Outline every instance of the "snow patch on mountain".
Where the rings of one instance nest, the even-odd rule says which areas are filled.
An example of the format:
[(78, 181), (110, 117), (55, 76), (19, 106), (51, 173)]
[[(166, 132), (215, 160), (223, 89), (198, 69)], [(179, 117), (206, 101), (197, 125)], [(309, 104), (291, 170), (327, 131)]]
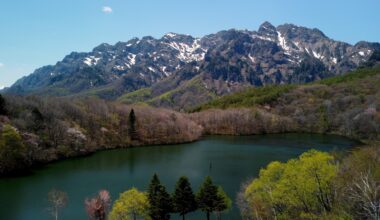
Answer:
[(270, 37), (262, 36), (257, 34), (253, 34), (250, 36), (254, 39), (257, 38), (262, 40), (275, 42), (276, 40)]
[(250, 54), (248, 54), (248, 56), (252, 63), (256, 63), (255, 57), (254, 57)]
[[(168, 45), (174, 49), (178, 51), (178, 53), (177, 58), (184, 62), (189, 63), (187, 62), (198, 61), (203, 60), (206, 52), (201, 46), (200, 43), (200, 39), (196, 39), (192, 44), (188, 44), (180, 42), (180, 43), (174, 41), (169, 43), (163, 43)], [(199, 50), (200, 48), (200, 52), (196, 52)]]
[(289, 52), (291, 49), (287, 44), (286, 40), (279, 31), (278, 33), (277, 31), (279, 44), (286, 52)]
[(134, 54), (130, 54), (132, 53), (128, 54), (128, 60), (130, 65), (135, 65), (136, 63), (136, 55)]
[(164, 76), (168, 76), (167, 77), (171, 75), (171, 73), (166, 70), (168, 68), (166, 66), (162, 66), (161, 69), (161, 71), (166, 75)]
[(304, 49), (300, 44), (300, 43), (296, 41), (294, 42), (293, 42), (298, 49), (300, 51), (304, 51)]
[(163, 36), (167, 38), (172, 38), (177, 36), (177, 34), (171, 32), (166, 34)]
[(318, 59), (323, 59), (324, 57), (324, 56), (318, 53), (313, 50), (312, 49), (313, 56)]
[(86, 57), (83, 62), (85, 64), (89, 66), (95, 66), (99, 63), (97, 62), (102, 58), (98, 58), (94, 56), (88, 56), (90, 57)]

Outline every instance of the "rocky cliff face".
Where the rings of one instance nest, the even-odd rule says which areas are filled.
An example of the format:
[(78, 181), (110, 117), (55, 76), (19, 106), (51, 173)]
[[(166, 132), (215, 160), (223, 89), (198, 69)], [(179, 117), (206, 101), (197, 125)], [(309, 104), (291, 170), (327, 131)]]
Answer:
[(55, 65), (42, 67), (30, 75), (19, 80), (11, 87), (5, 91), (9, 93), (49, 95), (94, 95), (109, 99), (119, 98), (127, 102), (144, 101), (158, 105), (171, 106), (179, 102), (184, 103), (187, 99), (191, 105), (208, 100), (213, 96), (223, 95), (250, 86), (260, 86), (264, 85), (308, 82), (335, 75), (342, 74), (357, 67), (362, 63), (368, 61), (374, 51), (380, 50), (380, 44), (376, 43), (360, 42), (354, 45), (330, 39), (317, 29), (311, 29), (290, 24), (286, 24), (275, 27), (266, 21), (260, 27), (258, 31), (238, 30), (232, 30), (224, 31), (198, 38), (187, 35), (169, 33), (158, 39), (151, 37), (136, 38), (126, 42), (120, 42), (114, 45), (102, 44), (95, 48), (90, 53), (81, 53), (73, 52)]

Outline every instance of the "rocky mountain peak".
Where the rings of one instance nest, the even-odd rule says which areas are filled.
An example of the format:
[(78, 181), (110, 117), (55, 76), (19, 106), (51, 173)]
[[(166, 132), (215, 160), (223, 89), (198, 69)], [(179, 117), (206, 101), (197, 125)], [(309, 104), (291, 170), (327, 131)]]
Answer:
[(314, 41), (314, 42), (319, 40), (328, 39), (328, 38), (323, 32), (316, 28), (310, 29), (305, 27), (299, 26), (292, 24), (284, 24), (278, 26), (277, 29), (283, 36), (292, 39), (298, 38), (304, 41), (310, 41), (310, 42)]
[(179, 34), (171, 32), (166, 34), (161, 38), (161, 40), (166, 41), (179, 41), (187, 43), (191, 43), (195, 38), (190, 35), (183, 34)]
[(106, 51), (112, 48), (112, 45), (105, 43), (103, 43), (93, 49), (93, 52), (99, 52)]
[(260, 25), (260, 26), (258, 30), (258, 33), (261, 34), (270, 36), (277, 35), (277, 31), (275, 26), (274, 26), (270, 23), (267, 21)]

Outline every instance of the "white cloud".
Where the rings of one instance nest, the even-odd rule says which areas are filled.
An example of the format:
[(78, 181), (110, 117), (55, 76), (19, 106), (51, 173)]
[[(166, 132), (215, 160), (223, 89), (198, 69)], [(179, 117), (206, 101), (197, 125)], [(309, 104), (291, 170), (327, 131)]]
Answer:
[(4, 64), (0, 62), (0, 68), (4, 66)]
[(102, 9), (103, 12), (107, 14), (112, 13), (113, 12), (112, 8), (108, 6), (104, 6)]
[(5, 87), (6, 86), (0, 85), (0, 90), (4, 89)]

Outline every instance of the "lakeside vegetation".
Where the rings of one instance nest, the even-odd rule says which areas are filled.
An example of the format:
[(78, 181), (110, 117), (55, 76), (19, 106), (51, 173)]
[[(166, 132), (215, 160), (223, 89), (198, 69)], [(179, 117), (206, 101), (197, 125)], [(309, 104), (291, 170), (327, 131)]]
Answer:
[[(350, 154), (331, 153), (309, 150), (298, 157), (285, 162), (274, 161), (261, 170), (259, 176), (243, 184), (234, 202), (238, 205), (243, 219), (307, 219), (371, 219), (376, 220), (380, 215), (380, 198), (379, 194), (380, 174), (380, 146), (374, 146), (354, 149)], [(120, 193), (118, 198), (112, 199), (108, 190), (101, 190), (91, 197), (84, 199), (84, 207), (89, 219), (101, 220), (105, 219), (114, 220), (137, 219), (171, 219), (178, 215), (184, 220), (189, 213), (196, 211), (204, 212), (204, 219), (210, 219), (211, 215), (218, 219), (222, 219), (222, 215), (231, 208), (232, 201), (220, 186), (215, 185), (210, 176), (206, 177), (195, 194), (188, 178), (183, 176), (179, 178), (172, 193), (168, 192), (155, 173), (146, 191), (140, 191), (134, 187)], [(66, 193), (54, 189), (48, 194), (49, 210), (53, 219), (58, 219), (62, 209), (64, 209), (70, 201)]]
[(357, 149), (348, 156), (343, 158), (327, 153), (320, 152), (312, 150), (301, 155), (299, 158), (290, 160), (286, 163), (274, 162), (270, 163), (267, 167), (261, 170), (259, 177), (245, 184), (239, 194), (237, 201), (244, 219), (341, 219), (379, 219), (380, 215), (380, 197), (379, 193), (380, 179), (380, 146), (373, 146), (367, 148)]
[[(183, 220), (185, 220), (187, 214), (199, 210), (205, 212), (207, 220), (209, 220), (211, 214), (216, 214), (218, 220), (222, 219), (222, 213), (231, 208), (232, 202), (224, 191), (222, 187), (214, 184), (210, 176), (207, 176), (196, 194), (194, 194), (190, 183), (187, 177), (180, 177), (177, 183), (173, 194), (171, 195), (167, 192), (165, 186), (161, 184), (158, 175), (154, 174), (149, 185), (147, 192), (142, 192), (134, 187), (120, 194), (119, 198), (112, 204), (112, 199), (109, 192), (103, 189), (93, 196), (84, 200), (85, 210), (89, 219), (98, 220), (103, 220), (107, 219), (112, 220), (144, 219), (161, 220), (169, 220), (172, 214), (179, 214)], [(68, 195), (64, 192), (52, 188), (48, 195), (48, 200), (50, 205), (48, 208), (52, 217), (56, 220), (58, 219), (60, 211), (65, 208), (68, 202)]]
[[(335, 155), (313, 151), (307, 152), (299, 158), (285, 163), (273, 162), (260, 172), (260, 176), (244, 185), (237, 201), (245, 219), (378, 219), (380, 215), (380, 148), (379, 144), (380, 136), (380, 67), (360, 69), (346, 75), (308, 84), (292, 86), (274, 86), (251, 90), (224, 97), (204, 105), (192, 113), (181, 113), (166, 109), (158, 109), (143, 105), (129, 105), (92, 98), (76, 99), (41, 97), (0, 96), (0, 175), (19, 174), (36, 164), (88, 154), (100, 150), (114, 148), (161, 144), (184, 143), (198, 140), (202, 135), (215, 134), (243, 135), (290, 132), (305, 132), (327, 134), (338, 134), (365, 142), (369, 146), (358, 149), (345, 156)], [(121, 195), (112, 208), (108, 191), (102, 191), (85, 201), (87, 213), (92, 219), (104, 219), (110, 210), (110, 216), (133, 215), (156, 219), (169, 219), (171, 213), (176, 212), (184, 216), (195, 209), (194, 200), (172, 207), (172, 198), (156, 178), (152, 178), (156, 188), (147, 194), (132, 188)], [(215, 203), (200, 199), (199, 193), (194, 197), (198, 208), (205, 212), (207, 217), (212, 213), (220, 213), (230, 206), (230, 200), (224, 199), (222, 203), (224, 208), (209, 208)], [(51, 211), (52, 215), (57, 216), (58, 210), (64, 207), (68, 197), (62, 192), (54, 191), (48, 196), (52, 204)], [(206, 179), (202, 188), (208, 188), (202, 194), (212, 193), (211, 198), (223, 197), (223, 191), (212, 184), (211, 180)], [(193, 197), (187, 180), (183, 179), (176, 185), (183, 187), (189, 197)], [(130, 207), (128, 200), (132, 196), (138, 198), (138, 207)], [(173, 200), (180, 201), (179, 193)], [(154, 196), (150, 196), (153, 191), (158, 193)]]
[[(71, 157), (84, 155), (103, 149), (148, 145), (184, 143), (198, 140), (202, 135), (215, 134), (240, 135), (292, 132), (303, 132), (329, 134), (337, 134), (369, 143), (380, 140), (380, 98), (378, 85), (380, 84), (380, 67), (357, 70), (349, 74), (309, 84), (294, 86), (275, 86), (251, 89), (246, 93), (239, 93), (219, 99), (206, 105), (203, 111), (191, 113), (181, 113), (166, 109), (150, 107), (146, 105), (127, 105), (116, 102), (109, 102), (94, 98), (73, 99), (52, 97), (43, 97), (0, 96), (0, 158), (4, 158), (0, 163), (0, 174), (18, 173), (33, 165)], [(219, 103), (225, 103), (220, 108)]]

